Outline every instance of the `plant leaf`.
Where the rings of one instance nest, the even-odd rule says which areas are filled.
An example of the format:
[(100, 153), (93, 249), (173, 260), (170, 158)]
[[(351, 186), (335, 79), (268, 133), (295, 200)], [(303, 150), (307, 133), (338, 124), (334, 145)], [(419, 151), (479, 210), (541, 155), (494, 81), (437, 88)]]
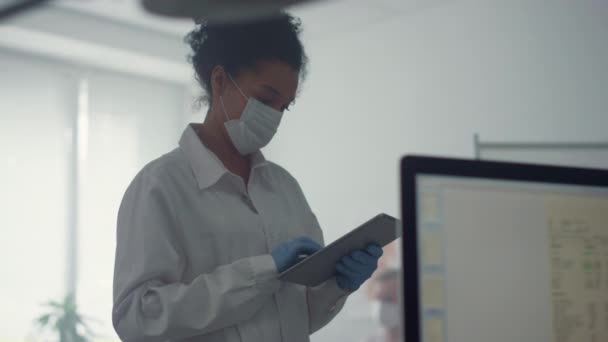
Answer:
[(80, 335), (76, 335), (75, 337), (74, 335), (74, 341), (77, 342), (87, 342), (87, 339), (84, 337)]
[(50, 301), (46, 303), (45, 302), (44, 306), (49, 307), (60, 309), (63, 308), (63, 305), (55, 301)]
[(96, 336), (96, 335), (87, 322), (90, 319), (83, 319), (85, 318), (81, 315), (79, 315), (76, 317), (76, 321), (78, 325), (79, 325), (85, 330), (86, 334), (87, 335), (92, 337)]
[(51, 314), (45, 314), (37, 318), (37, 323), (43, 326), (45, 326), (48, 324), (51, 317)]
[(44, 306), (54, 309), (50, 313), (44, 314), (37, 318), (36, 322), (40, 329), (52, 329), (59, 337), (61, 342), (67, 341), (70, 342), (87, 342), (91, 338), (97, 336), (89, 325), (89, 321), (97, 321), (101, 323), (101, 321), (81, 315), (78, 311), (77, 305), (74, 294), (70, 293), (64, 297), (62, 302), (52, 301), (45, 303)]

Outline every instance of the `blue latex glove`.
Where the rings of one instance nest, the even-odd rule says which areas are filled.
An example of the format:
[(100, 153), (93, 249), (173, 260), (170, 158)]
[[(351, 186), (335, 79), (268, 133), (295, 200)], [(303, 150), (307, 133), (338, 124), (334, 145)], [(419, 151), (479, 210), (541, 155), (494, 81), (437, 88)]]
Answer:
[(283, 271), (294, 265), (308, 256), (322, 248), (317, 242), (307, 237), (300, 237), (286, 242), (276, 247), (271, 253), (279, 272)]
[(378, 259), (382, 256), (383, 252), (382, 248), (376, 244), (371, 244), (366, 249), (356, 251), (342, 258), (336, 265), (336, 280), (339, 287), (345, 290), (354, 291), (358, 289), (366, 280), (370, 278), (373, 273), (377, 268)]

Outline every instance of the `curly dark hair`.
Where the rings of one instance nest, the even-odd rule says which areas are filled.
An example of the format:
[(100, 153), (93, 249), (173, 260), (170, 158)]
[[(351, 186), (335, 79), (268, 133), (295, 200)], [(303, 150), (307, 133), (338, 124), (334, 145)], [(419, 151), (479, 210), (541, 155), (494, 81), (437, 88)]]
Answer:
[(281, 11), (273, 16), (256, 21), (228, 24), (216, 24), (202, 20), (196, 22), (196, 27), (184, 39), (186, 43), (190, 45), (192, 51), (188, 59), (193, 65), (198, 83), (202, 86), (205, 94), (201, 99), (210, 104), (211, 100), (211, 73), (215, 66), (220, 65), (230, 74), (236, 77), (242, 69), (255, 67), (256, 63), (263, 61), (277, 61), (284, 62), (298, 71), (301, 79), (305, 77), (308, 60), (300, 39), (301, 29), (301, 20)]

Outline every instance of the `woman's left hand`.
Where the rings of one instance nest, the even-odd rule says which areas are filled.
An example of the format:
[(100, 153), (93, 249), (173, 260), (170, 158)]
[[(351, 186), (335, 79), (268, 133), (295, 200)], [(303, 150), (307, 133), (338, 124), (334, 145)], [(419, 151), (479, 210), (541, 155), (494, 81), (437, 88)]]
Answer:
[(377, 268), (378, 260), (383, 254), (382, 248), (376, 244), (371, 244), (366, 249), (356, 251), (342, 258), (336, 265), (336, 280), (340, 288), (350, 291), (356, 291), (366, 280), (370, 278), (373, 273)]

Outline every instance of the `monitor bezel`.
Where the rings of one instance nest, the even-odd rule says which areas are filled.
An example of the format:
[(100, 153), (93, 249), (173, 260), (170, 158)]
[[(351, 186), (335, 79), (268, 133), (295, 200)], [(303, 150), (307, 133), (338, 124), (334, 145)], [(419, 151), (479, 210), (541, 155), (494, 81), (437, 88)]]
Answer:
[(417, 175), (441, 176), (513, 181), (536, 182), (553, 184), (608, 187), (608, 170), (552, 166), (505, 162), (445, 158), (421, 156), (404, 156), (400, 162), (401, 185), (402, 249), (401, 255), (403, 268), (402, 287), (401, 291), (403, 303), (402, 315), (405, 341), (412, 342), (420, 342), (422, 338), (419, 300), (420, 296), (419, 281), (418, 244), (417, 230), (416, 179)]

